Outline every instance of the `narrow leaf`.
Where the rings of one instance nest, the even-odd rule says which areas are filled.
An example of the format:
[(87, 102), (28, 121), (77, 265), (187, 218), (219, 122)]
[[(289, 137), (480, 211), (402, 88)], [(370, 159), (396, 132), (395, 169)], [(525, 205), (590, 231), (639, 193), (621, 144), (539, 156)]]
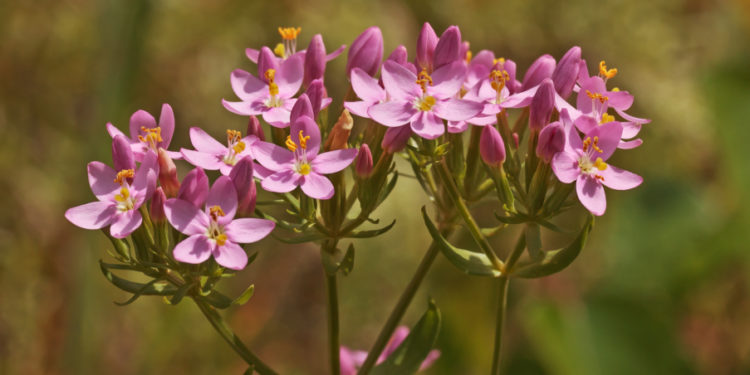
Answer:
[(239, 306), (243, 305), (248, 302), (251, 297), (253, 296), (254, 292), (254, 284), (251, 284), (245, 291), (232, 302), (233, 305), (237, 305)]
[(396, 224), (394, 219), (390, 224), (384, 227), (377, 229), (371, 230), (353, 231), (344, 237), (351, 238), (368, 238), (377, 236), (382, 234), (386, 232), (392, 228)]

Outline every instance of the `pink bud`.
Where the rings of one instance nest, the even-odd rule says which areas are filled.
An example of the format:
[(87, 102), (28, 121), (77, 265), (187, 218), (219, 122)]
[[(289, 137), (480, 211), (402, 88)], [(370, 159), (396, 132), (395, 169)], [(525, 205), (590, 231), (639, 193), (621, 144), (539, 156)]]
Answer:
[(514, 132), (513, 134), (512, 132), (512, 137), (514, 144), (514, 148), (517, 149), (518, 149), (519, 145), (519, 137), (518, 133)]
[(532, 130), (540, 130), (549, 123), (554, 108), (555, 90), (554, 85), (551, 79), (546, 78), (539, 86), (530, 104), (529, 111), (529, 125)]
[(265, 46), (261, 48), (258, 59), (258, 75), (262, 80), (267, 81), (265, 74), (268, 69), (272, 69), (278, 72), (280, 65), (279, 60), (273, 53), (269, 48)]
[(369, 146), (366, 144), (362, 144), (357, 155), (355, 159), (355, 171), (358, 177), (363, 178), (368, 178), (372, 173), (374, 164), (372, 155)]
[(209, 180), (203, 169), (199, 168), (195, 168), (186, 175), (181, 185), (177, 196), (178, 198), (189, 202), (198, 207), (202, 207), (207, 197), (209, 190)]
[(305, 116), (312, 118), (314, 118), (314, 114), (312, 105), (309, 99), (308, 95), (303, 93), (297, 100), (293, 106), (290, 112), (290, 124), (295, 122), (299, 118)]
[(180, 183), (177, 176), (177, 170), (173, 161), (164, 148), (159, 148), (158, 151), (159, 177), (158, 175), (159, 182), (167, 196), (172, 197), (176, 196), (180, 187)]
[(315, 34), (311, 40), (305, 54), (303, 83), (304, 87), (308, 87), (311, 82), (316, 79), (323, 79), (326, 65), (326, 52), (322, 37), (320, 34)]
[(386, 60), (395, 62), (402, 66), (407, 63), (408, 56), (408, 52), (405, 46), (401, 45), (395, 48)]
[(348, 53), (348, 58), (346, 68), (347, 76), (350, 76), (351, 70), (356, 67), (362, 69), (371, 76), (375, 76), (380, 66), (383, 55), (383, 39), (381, 30), (376, 26), (372, 26), (363, 31), (353, 42), (350, 47)]
[(238, 196), (238, 214), (245, 216), (249, 216), (254, 212), (257, 196), (256, 184), (253, 176), (253, 170), (254, 168), (252, 158), (247, 155), (234, 165), (229, 175), (236, 189)]
[(531, 64), (531, 65), (524, 76), (521, 90), (524, 91), (538, 85), (540, 83), (546, 78), (550, 78), (555, 68), (556, 63), (554, 58), (547, 54), (541, 56)]
[(432, 69), (433, 55), (438, 42), (438, 38), (434, 30), (429, 23), (426, 22), (423, 26), (418, 38), (416, 48), (416, 62), (418, 69), (426, 69), (430, 72)]
[(135, 165), (134, 156), (131, 148), (130, 143), (126, 137), (122, 135), (118, 135), (114, 137), (112, 144), (112, 154), (113, 164), (115, 171), (118, 171), (130, 169), (135, 169)]
[(504, 161), (505, 161), (506, 155), (505, 147), (501, 136), (496, 128), (490, 125), (489, 125), (484, 127), (480, 139), (480, 154), (484, 162), (490, 166), (497, 167), (501, 166)]
[(441, 36), (434, 50), (433, 63), (433, 69), (437, 69), (441, 67), (462, 59), (461, 53), (461, 34), (459, 28), (456, 26), (451, 26), (445, 30)]
[(563, 56), (552, 74), (552, 78), (556, 90), (560, 96), (566, 99), (572, 94), (575, 83), (578, 77), (580, 67), (581, 55), (581, 48), (577, 46), (574, 46)]
[(319, 113), (322, 108), (323, 99), (327, 98), (327, 92), (322, 79), (314, 79), (310, 84), (307, 89), (306, 94), (308, 95), (312, 108), (314, 115), (313, 119), (316, 119)]
[(381, 145), (384, 151), (392, 154), (401, 151), (406, 145), (412, 133), (410, 126), (406, 125), (405, 126), (393, 127), (389, 127), (386, 131), (383, 139)]
[(556, 121), (543, 128), (540, 132), (536, 149), (536, 155), (547, 163), (549, 163), (556, 153), (560, 152), (563, 150), (565, 142), (565, 133), (563, 125), (558, 121)]
[(167, 199), (165, 194), (161, 186), (158, 186), (155, 190), (151, 198), (150, 207), (150, 214), (151, 220), (155, 223), (163, 223), (166, 219), (164, 208), (164, 204)]
[(249, 116), (249, 120), (247, 130), (247, 135), (253, 135), (257, 137), (261, 141), (265, 141), (265, 137), (263, 129), (259, 121), (256, 116)]

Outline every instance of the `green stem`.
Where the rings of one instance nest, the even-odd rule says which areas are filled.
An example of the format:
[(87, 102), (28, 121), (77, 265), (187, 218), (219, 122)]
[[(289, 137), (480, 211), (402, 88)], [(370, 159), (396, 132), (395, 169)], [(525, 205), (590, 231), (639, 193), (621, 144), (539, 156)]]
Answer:
[(273, 375), (278, 374), (251, 352), (236, 335), (215, 309), (199, 299), (193, 298), (194, 301), (204, 315), (209, 321), (214, 328), (247, 364), (253, 366), (255, 371), (262, 375)]
[(507, 295), (509, 280), (507, 275), (499, 276), (498, 308), (496, 318), (496, 326), (494, 347), (492, 367), (491, 375), (500, 375), (500, 369), (502, 341), (507, 302)]
[(328, 326), (329, 348), (329, 355), (331, 371), (331, 375), (340, 375), (340, 360), (339, 356), (340, 350), (339, 325), (338, 295), (336, 274), (330, 275), (326, 273), (326, 281), (328, 301)]

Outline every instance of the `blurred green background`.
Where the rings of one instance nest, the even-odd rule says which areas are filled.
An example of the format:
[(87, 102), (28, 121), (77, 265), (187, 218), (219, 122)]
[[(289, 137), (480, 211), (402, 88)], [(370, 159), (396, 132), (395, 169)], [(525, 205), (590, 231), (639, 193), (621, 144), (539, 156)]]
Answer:
[[(227, 78), (234, 68), (256, 69), (244, 56), (244, 48), (278, 43), (277, 26), (302, 26), (299, 44), (304, 47), (314, 33), (322, 33), (329, 49), (351, 42), (366, 26), (380, 25), (386, 41), (386, 53), (400, 43), (412, 52), (421, 22), (430, 21), (439, 33), (450, 24), (459, 25), (474, 52), (485, 48), (517, 61), (521, 73), (541, 53), (560, 57), (571, 45), (580, 45), (591, 67), (601, 59), (621, 71), (613, 83), (637, 97), (631, 114), (654, 119), (643, 131), (644, 146), (618, 155), (614, 164), (644, 175), (646, 183), (632, 192), (608, 192), (609, 212), (598, 222), (591, 241), (573, 266), (552, 278), (512, 282), (504, 353), (506, 374), (750, 374), (750, 235), (750, 170), (746, 150), (750, 132), (750, 4), (747, 0), (614, 0), (398, 1), (188, 1), (41, 0), (0, 2), (0, 349), (0, 374), (209, 374), (242, 373), (244, 366), (188, 300), (173, 308), (157, 298), (143, 298), (124, 308), (112, 304), (128, 297), (103, 279), (96, 261), (106, 256), (107, 239), (100, 233), (78, 229), (62, 218), (65, 208), (91, 201), (84, 165), (91, 160), (110, 161), (110, 139), (103, 126), (108, 120), (125, 130), (130, 114), (141, 107), (157, 115), (162, 102), (173, 105), (178, 126), (173, 145), (188, 146), (187, 127), (199, 125), (215, 135), (227, 128), (245, 129), (246, 120), (222, 109), (220, 98), (234, 98)], [(229, 311), (228, 320), (254, 351), (284, 374), (321, 374), (326, 372), (325, 295), (319, 255), (313, 246), (285, 246), (271, 239), (258, 243), (259, 259), (222, 288), (235, 294), (253, 282), (257, 292), (249, 304)], [(342, 343), (367, 350), (429, 243), (418, 211), (424, 200), (415, 182), (403, 178), (397, 191), (377, 214), (385, 220), (398, 219), (396, 227), (385, 236), (359, 244), (354, 272), (341, 281)], [(443, 310), (443, 328), (437, 345), (444, 353), (427, 374), (480, 374), (489, 371), (496, 291), (491, 280), (466, 277), (439, 257), (403, 322), (413, 325), (432, 296)], [(339, 101), (346, 89), (345, 55), (328, 64), (328, 92)], [(512, 233), (495, 239), (501, 247)]]

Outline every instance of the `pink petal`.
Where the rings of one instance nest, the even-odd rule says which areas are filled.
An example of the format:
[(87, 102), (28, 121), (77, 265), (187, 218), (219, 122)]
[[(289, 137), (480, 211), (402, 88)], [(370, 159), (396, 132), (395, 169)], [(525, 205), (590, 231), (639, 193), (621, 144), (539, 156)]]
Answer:
[(441, 353), (439, 350), (431, 350), (420, 366), (419, 371), (425, 370), (429, 367), (440, 357)]
[(552, 158), (551, 165), (553, 171), (559, 180), (563, 183), (571, 183), (577, 179), (580, 173), (578, 162), (574, 155), (566, 152), (559, 152)]
[(236, 114), (245, 116), (258, 115), (262, 113), (257, 108), (257, 101), (249, 102), (230, 102), (222, 98), (222, 105), (229, 111)]
[(194, 146), (196, 150), (204, 153), (217, 154), (223, 154), (227, 152), (227, 147), (213, 138), (200, 128), (196, 127), (190, 127), (189, 133), (192, 145)]
[(451, 121), (464, 121), (472, 118), (481, 113), (485, 106), (481, 103), (465, 100), (453, 98), (437, 101), (434, 107), (434, 113), (440, 118)]
[(187, 235), (193, 235), (205, 233), (209, 222), (209, 217), (202, 211), (191, 203), (181, 199), (173, 198), (167, 200), (164, 205), (165, 216), (171, 225), (180, 232)]
[(218, 223), (224, 225), (230, 222), (236, 213), (238, 202), (238, 198), (236, 190), (233, 183), (229, 177), (225, 176), (220, 176), (214, 183), (210, 190), (206, 200), (206, 213), (212, 206), (219, 206), (225, 214), (218, 218)]
[(76, 226), (86, 229), (100, 229), (111, 224), (117, 211), (116, 207), (113, 203), (98, 201), (70, 208), (65, 213), (66, 219)]
[(280, 171), (285, 169), (289, 169), (294, 162), (294, 154), (288, 150), (272, 143), (260, 141), (255, 144), (254, 149), (254, 153), (257, 161), (265, 167), (275, 171)]
[(174, 113), (172, 108), (168, 103), (163, 103), (161, 111), (159, 121), (159, 127), (161, 128), (161, 132), (162, 142), (159, 143), (159, 146), (165, 149), (167, 149), (171, 142), (173, 135), (175, 126), (175, 122)]
[(633, 123), (640, 124), (646, 124), (651, 122), (651, 120), (649, 119), (640, 118), (632, 116), (619, 109), (615, 108), (615, 111), (622, 117), (628, 121)]
[(264, 96), (268, 93), (267, 84), (263, 81), (257, 78), (248, 72), (240, 69), (236, 69), (231, 73), (230, 80), (233, 91), (243, 102), (249, 102), (257, 100), (259, 98)]
[(620, 142), (617, 147), (618, 149), (622, 149), (626, 150), (633, 149), (638, 147), (643, 143), (642, 139), (637, 138), (639, 139), (635, 139), (628, 141), (620, 141)]
[(341, 346), (339, 355), (340, 359), (340, 375), (356, 375), (357, 367), (353, 358), (351, 352), (347, 347)]
[(578, 117), (582, 115), (581, 111), (575, 108), (571, 105), (563, 98), (559, 94), (555, 93), (555, 107), (561, 114), (564, 110), (568, 112), (568, 117), (574, 122)]
[(576, 187), (578, 197), (583, 206), (593, 214), (597, 216), (603, 215), (606, 209), (606, 200), (603, 186), (595, 178), (585, 175), (580, 175), (577, 180)]
[(638, 123), (628, 122), (624, 122), (622, 123), (621, 123), (623, 127), (623, 131), (622, 138), (625, 139), (629, 139), (635, 137), (640, 132), (642, 124)]
[(259, 164), (255, 164), (253, 170), (255, 179), (256, 178), (262, 180), (274, 173), (275, 172)]
[(411, 123), (411, 129), (420, 136), (426, 139), (435, 139), (444, 133), (445, 129), (443, 121), (431, 112), (421, 112)]
[(598, 137), (598, 146), (602, 152), (597, 154), (597, 157), (601, 157), (604, 161), (608, 159), (616, 149), (618, 144), (620, 143), (622, 131), (622, 126), (617, 122), (612, 122), (600, 125), (586, 133), (586, 137), (592, 137), (590, 138)]
[(597, 120), (592, 117), (588, 115), (583, 115), (579, 117), (574, 121), (575, 126), (582, 132), (586, 133), (591, 131), (599, 125)]
[(105, 164), (97, 161), (92, 162), (87, 165), (89, 183), (92, 191), (99, 200), (105, 200), (119, 191), (120, 185), (114, 181), (118, 173)]
[(112, 124), (107, 122), (106, 127), (107, 131), (109, 135), (113, 138), (117, 136), (118, 135), (122, 135), (131, 140), (132, 143), (132, 139), (124, 134), (124, 133)]
[(284, 193), (292, 191), (300, 184), (301, 176), (295, 173), (293, 170), (288, 169), (273, 174), (267, 177), (261, 182), (261, 186), (268, 191), (280, 193)]
[(119, 212), (115, 214), (110, 227), (110, 234), (116, 238), (125, 238), (138, 228), (142, 222), (142, 217), (140, 213), (137, 209), (133, 209), (122, 212)]
[(416, 82), (416, 75), (404, 67), (393, 61), (386, 61), (383, 66), (382, 71), (382, 77), (383, 83), (387, 92), (391, 98), (400, 101), (411, 101), (412, 99), (421, 95), (421, 91), (420, 87)]
[(289, 127), (291, 111), (284, 107), (272, 107), (262, 113), (263, 120), (274, 127), (281, 128)]
[(256, 242), (266, 237), (274, 229), (275, 225), (274, 221), (254, 218), (243, 218), (241, 219), (235, 219), (224, 228), (225, 233), (230, 241), (237, 243), (251, 243)]
[(433, 86), (427, 86), (427, 93), (441, 99), (443, 99), (451, 97), (458, 93), (462, 86), (466, 75), (466, 67), (463, 61), (453, 61), (455, 62), (443, 66), (434, 71), (431, 76), (433, 80)]
[(144, 158), (142, 163), (135, 173), (133, 184), (132, 186), (134, 190), (136, 208), (140, 207), (144, 200), (151, 197), (152, 194), (155, 189), (158, 176), (158, 172), (157, 155), (153, 151), (149, 151)]
[(334, 194), (334, 188), (332, 183), (325, 177), (314, 172), (311, 172), (303, 177), (300, 186), (303, 192), (311, 198), (323, 200), (330, 199)]
[(131, 117), (129, 123), (130, 134), (131, 136), (130, 138), (135, 140), (140, 133), (141, 127), (149, 128), (153, 128), (157, 126), (156, 121), (153, 116), (149, 113), (143, 110), (137, 110)]
[(358, 150), (353, 148), (348, 149), (341, 149), (323, 153), (316, 156), (311, 162), (312, 169), (317, 173), (322, 174), (327, 174), (339, 172), (351, 164), (357, 154)]
[(391, 101), (382, 103), (376, 104), (369, 108), (368, 113), (369, 117), (381, 124), (390, 127), (396, 127), (401, 126), (409, 122), (418, 112), (410, 102), (396, 101)]
[(634, 97), (626, 91), (618, 91), (616, 92), (607, 92), (609, 106), (624, 111), (628, 109), (633, 105)]
[(347, 46), (343, 44), (338, 48), (326, 56), (326, 60), (327, 62), (332, 60), (339, 56), (345, 50)]
[(222, 160), (221, 156), (192, 150), (184, 149), (184, 147), (181, 151), (183, 158), (191, 164), (198, 167), (208, 170), (215, 170), (219, 169), (224, 164), (225, 164)]
[(306, 153), (309, 159), (315, 158), (319, 150), (321, 142), (321, 136), (319, 127), (312, 118), (306, 116), (302, 116), (293, 123), (291, 124), (290, 131), (291, 139), (300, 147), (299, 135), (301, 131), (304, 137), (310, 137), (306, 142)]
[[(576, 151), (573, 150), (581, 151), (583, 147), (583, 143), (581, 137), (577, 131), (575, 126), (570, 126), (566, 128), (568, 131), (566, 139), (567, 141), (565, 146), (566, 152), (572, 153)], [(563, 121), (565, 127), (565, 121)]]
[(520, 108), (529, 106), (539, 86), (535, 86), (526, 90), (509, 96), (509, 97), (502, 101), (501, 105), (505, 108)]
[(207, 260), (211, 255), (213, 246), (214, 246), (204, 234), (195, 234), (182, 241), (176, 245), (173, 251), (173, 255), (176, 260), (180, 262), (192, 264), (198, 264)]
[(399, 326), (395, 330), (383, 351), (381, 355), (384, 359), (390, 356), (398, 347), (408, 336), (410, 332), (409, 328), (405, 326)]
[(461, 133), (467, 130), (468, 128), (468, 122), (464, 121), (449, 121), (448, 124), (447, 129), (449, 133), (456, 134)]
[(344, 106), (348, 111), (357, 116), (364, 118), (370, 118), (369, 114), (367, 113), (370, 107), (375, 103), (371, 102), (361, 101), (356, 101), (354, 102), (344, 102)]
[(376, 79), (370, 76), (360, 68), (352, 69), (350, 78), (352, 88), (359, 98), (363, 99), (365, 101), (378, 102), (386, 99), (385, 91), (378, 83)]
[(245, 51), (247, 58), (252, 62), (257, 64), (259, 56), (259, 50), (251, 48), (246, 48)]
[(283, 61), (275, 77), (275, 81), (279, 88), (279, 95), (284, 98), (288, 98), (294, 96), (297, 92), (302, 84), (304, 71), (304, 57), (296, 54)]
[(643, 182), (643, 178), (631, 172), (609, 165), (608, 167), (599, 173), (603, 177), (602, 184), (612, 189), (619, 190), (627, 190), (632, 189), (638, 186)]
[(236, 270), (241, 270), (247, 265), (248, 257), (244, 250), (239, 245), (227, 240), (223, 246), (216, 246), (213, 251), (214, 258), (218, 264), (229, 269)]

